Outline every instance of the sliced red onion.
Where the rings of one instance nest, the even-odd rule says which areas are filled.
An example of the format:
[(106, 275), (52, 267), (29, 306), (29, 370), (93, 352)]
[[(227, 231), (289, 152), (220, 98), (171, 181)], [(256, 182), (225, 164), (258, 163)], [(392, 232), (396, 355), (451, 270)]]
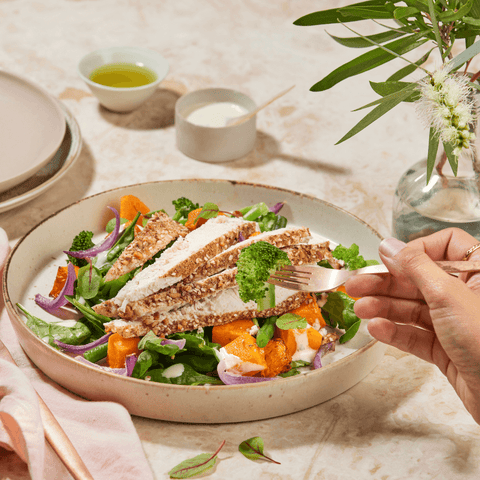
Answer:
[(89, 365), (98, 369), (101, 370), (112, 373), (124, 376), (127, 376), (127, 368), (112, 368), (104, 366), (99, 365), (95, 363), (91, 362), (87, 360), (82, 356), (77, 356), (73, 358), (78, 361), (87, 365)]
[(97, 245), (89, 249), (80, 251), (63, 251), (68, 255), (77, 258), (96, 257), (100, 253), (104, 251), (109, 250), (116, 242), (119, 235), (120, 227), (120, 217), (118, 211), (112, 207), (107, 207), (112, 210), (116, 218), (116, 222), (114, 230), (101, 244)]
[(126, 371), (127, 371), (126, 375), (130, 377), (132, 374), (134, 368), (138, 359), (138, 358), (135, 354), (131, 354), (126, 357)]
[(178, 349), (182, 349), (185, 347), (186, 341), (185, 339), (176, 340), (166, 339), (162, 339), (164, 340), (160, 343), (164, 345), (167, 344), (171, 344), (176, 345), (180, 348)]
[(218, 374), (220, 379), (224, 384), (228, 385), (243, 384), (256, 383), (273, 380), (279, 377), (256, 377), (237, 375), (230, 374), (226, 373), (225, 360), (222, 359), (219, 363), (217, 367)]
[(67, 278), (63, 287), (61, 291), (58, 296), (54, 299), (47, 298), (39, 294), (35, 296), (35, 303), (45, 310), (50, 313), (54, 313), (58, 309), (68, 303), (67, 298), (66, 300), (65, 295), (74, 295), (74, 284), (76, 277), (75, 269), (72, 263), (69, 263), (67, 270)]
[(57, 340), (54, 340), (54, 342), (68, 352), (73, 353), (83, 354), (91, 349), (108, 342), (108, 338), (113, 334), (111, 332), (94, 341), (84, 345), (73, 345), (67, 344)]
[(284, 205), (284, 202), (279, 202), (269, 209), (272, 212), (276, 214), (281, 210)]
[(243, 232), (239, 232), (238, 241), (239, 242), (245, 241), (245, 238), (243, 234), (241, 233)]
[(327, 354), (328, 352), (336, 350), (335, 349), (335, 342), (329, 342), (327, 343), (322, 345), (317, 352), (313, 361), (313, 369), (317, 369), (322, 367), (321, 358)]

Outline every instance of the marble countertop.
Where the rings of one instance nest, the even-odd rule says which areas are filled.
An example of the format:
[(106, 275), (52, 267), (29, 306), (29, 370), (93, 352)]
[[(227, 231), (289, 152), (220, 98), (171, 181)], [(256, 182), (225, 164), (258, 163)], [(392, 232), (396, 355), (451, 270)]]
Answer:
[[(45, 88), (69, 109), (81, 128), (83, 144), (78, 160), (59, 182), (33, 201), (0, 214), (0, 226), (5, 229), (13, 244), (38, 222), (78, 199), (115, 187), (156, 180), (204, 178), (241, 180), (296, 190), (326, 200), (358, 216), (384, 236), (390, 235), (393, 194), (399, 177), (412, 164), (425, 156), (428, 136), (411, 105), (401, 105), (355, 137), (340, 145), (334, 145), (365, 113), (351, 110), (376, 99), (367, 81), (381, 81), (402, 66), (397, 63), (348, 80), (323, 93), (310, 93), (309, 88), (326, 74), (358, 53), (336, 44), (321, 27), (295, 27), (292, 21), (309, 12), (351, 2), (331, 0), (261, 1), (127, 0), (6, 0), (0, 2), (0, 68), (25, 77)], [(242, 424), (218, 425), (184, 425), (133, 417), (135, 425), (156, 479), (168, 478), (166, 472), (182, 460), (216, 448), (224, 438), (227, 442), (216, 470), (207, 478), (301, 479), (472, 479), (480, 477), (480, 428), (471, 418), (447, 381), (435, 367), (389, 347), (382, 362), (364, 380), (345, 393), (314, 408), (280, 418)], [(221, 164), (200, 163), (180, 153), (175, 144), (174, 104), (185, 93), (199, 88), (224, 87), (240, 90), (260, 104), (294, 83), (296, 87), (257, 116), (258, 135), (254, 150), (244, 158)], [(101, 107), (75, 71), (79, 58), (94, 49), (119, 45), (137, 45), (157, 50), (169, 61), (170, 71), (152, 98), (139, 109), (127, 114), (112, 113)], [(238, 443), (254, 435), (264, 438), (267, 453), (282, 465), (247, 461), (237, 450)], [(330, 33), (349, 36), (340, 25), (328, 27)], [(27, 478), (20, 462), (17, 478)]]

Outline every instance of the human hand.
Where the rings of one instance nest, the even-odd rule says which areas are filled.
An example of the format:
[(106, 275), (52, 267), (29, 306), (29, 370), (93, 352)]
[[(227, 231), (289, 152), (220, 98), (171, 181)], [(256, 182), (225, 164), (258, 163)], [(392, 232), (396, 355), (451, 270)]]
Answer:
[[(467, 250), (479, 241), (460, 229), (444, 229), (427, 237), (420, 238), (406, 244), (394, 238), (384, 240), (379, 247), (380, 257), (392, 274), (387, 276), (364, 275), (350, 278), (345, 284), (348, 295), (361, 298), (355, 303), (355, 312), (360, 318), (369, 319), (368, 329), (372, 336), (382, 342), (393, 346), (436, 365), (445, 375), (476, 422), (480, 424), (480, 273), (463, 275), (458, 278), (451, 276), (435, 265), (433, 261), (444, 260), (462, 260)], [(480, 260), (480, 248), (468, 258)]]

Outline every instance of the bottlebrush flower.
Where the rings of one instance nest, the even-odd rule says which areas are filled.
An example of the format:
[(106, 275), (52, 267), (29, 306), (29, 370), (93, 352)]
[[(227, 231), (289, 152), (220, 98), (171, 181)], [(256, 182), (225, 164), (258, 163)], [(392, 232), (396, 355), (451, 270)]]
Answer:
[(473, 90), (467, 76), (455, 73), (451, 73), (447, 65), (418, 83), (421, 96), (416, 103), (417, 111), (428, 127), (433, 127), (442, 142), (450, 144), (453, 148), (453, 153), (457, 158), (464, 149), (469, 148), (470, 144), (475, 138), (475, 134), (469, 130), (475, 119), (476, 106), (472, 94)]

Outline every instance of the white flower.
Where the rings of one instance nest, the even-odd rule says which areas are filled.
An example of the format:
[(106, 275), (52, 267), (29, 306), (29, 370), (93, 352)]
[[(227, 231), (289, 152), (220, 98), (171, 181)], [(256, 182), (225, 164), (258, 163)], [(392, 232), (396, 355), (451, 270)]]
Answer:
[(420, 98), (417, 102), (417, 111), (424, 120), (429, 128), (433, 127), (441, 141), (452, 145), (454, 154), (457, 158), (463, 148), (469, 148), (471, 142), (475, 139), (475, 135), (469, 130), (475, 118), (474, 113), (475, 107), (472, 92), (468, 77), (451, 72), (448, 65), (433, 73), (433, 75), (419, 82)]

